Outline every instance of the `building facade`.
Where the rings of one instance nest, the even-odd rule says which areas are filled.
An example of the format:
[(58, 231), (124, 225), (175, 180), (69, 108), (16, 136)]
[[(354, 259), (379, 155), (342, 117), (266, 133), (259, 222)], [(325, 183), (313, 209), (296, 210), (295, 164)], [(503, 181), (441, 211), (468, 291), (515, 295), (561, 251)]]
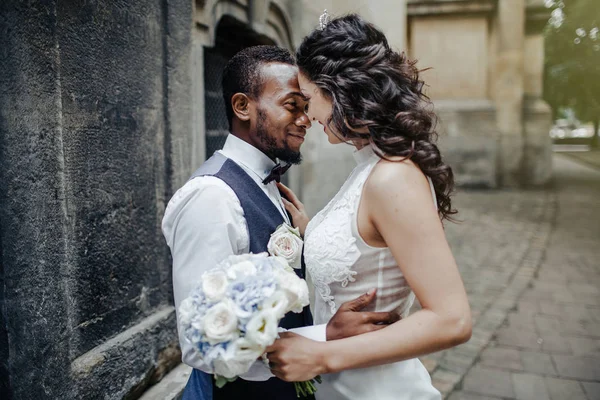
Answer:
[(541, 0), (458, 0), (450, 1), (428, 0), (408, 0), (408, 50), (410, 55), (419, 60), (420, 67), (432, 69), (422, 74), (429, 85), (428, 93), (434, 101), (439, 119), (440, 145), (447, 160), (454, 170), (458, 184), (467, 186), (502, 187), (547, 184), (551, 177), (551, 144), (549, 136), (551, 113), (549, 106), (542, 100), (544, 45), (542, 31), (550, 15)]

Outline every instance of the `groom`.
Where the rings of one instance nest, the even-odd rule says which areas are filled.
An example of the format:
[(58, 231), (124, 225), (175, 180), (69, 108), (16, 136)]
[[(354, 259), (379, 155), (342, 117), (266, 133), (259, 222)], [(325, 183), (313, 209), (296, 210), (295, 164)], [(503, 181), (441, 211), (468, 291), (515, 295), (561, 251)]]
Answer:
[[(230, 131), (222, 151), (218, 151), (197, 170), (183, 187), (177, 191), (168, 204), (163, 221), (163, 232), (173, 257), (173, 286), (176, 309), (189, 293), (203, 272), (212, 268), (229, 255), (265, 252), (271, 235), (282, 222), (292, 224), (283, 204), (276, 184), (289, 165), (301, 163), (300, 147), (311, 124), (305, 112), (306, 101), (299, 88), (297, 77), (298, 71), (293, 58), (287, 50), (273, 46), (257, 46), (244, 49), (230, 60), (223, 73), (223, 92)], [(273, 377), (265, 366), (257, 362), (246, 375), (220, 389), (213, 386), (213, 376), (201, 371), (209, 370), (183, 336), (183, 332), (178, 328), (183, 361), (194, 368), (183, 395), (184, 400), (223, 400), (227, 399), (264, 400), (297, 400), (294, 385)], [(312, 317), (307, 306), (301, 314), (288, 313), (279, 325), (288, 329), (305, 327), (303, 334), (316, 340), (337, 339), (381, 328), (374, 320), (384, 324), (394, 322), (395, 317), (387, 313), (356, 312), (373, 300), (374, 294), (369, 294), (343, 305), (328, 324), (312, 327)], [(296, 270), (299, 276), (304, 277), (304, 269)], [(283, 167), (277, 161), (285, 163)]]

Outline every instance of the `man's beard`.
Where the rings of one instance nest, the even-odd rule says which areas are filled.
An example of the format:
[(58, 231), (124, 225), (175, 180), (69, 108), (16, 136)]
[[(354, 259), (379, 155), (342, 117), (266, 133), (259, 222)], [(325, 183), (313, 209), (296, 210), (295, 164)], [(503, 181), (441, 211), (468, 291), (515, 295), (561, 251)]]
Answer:
[(288, 147), (287, 142), (284, 142), (282, 147), (278, 147), (276, 139), (270, 136), (269, 137), (268, 128), (266, 125), (266, 115), (263, 110), (258, 109), (257, 114), (257, 118), (256, 135), (264, 147), (262, 150), (268, 156), (273, 159), (275, 158), (290, 164), (300, 164), (302, 160), (302, 156), (300, 152), (294, 151)]

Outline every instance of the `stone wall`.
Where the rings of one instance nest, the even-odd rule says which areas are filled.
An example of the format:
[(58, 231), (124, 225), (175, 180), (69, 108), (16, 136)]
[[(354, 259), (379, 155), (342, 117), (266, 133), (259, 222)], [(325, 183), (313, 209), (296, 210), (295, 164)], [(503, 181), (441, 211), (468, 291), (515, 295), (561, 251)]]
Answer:
[(82, 2), (36, 1), (4, 1), (0, 6), (0, 259), (2, 314), (0, 333), (0, 396), (4, 399), (133, 397), (179, 359), (175, 339), (168, 249), (164, 244), (160, 224), (166, 201), (172, 192), (173, 169), (172, 138), (187, 135), (191, 128), (189, 64), (192, 4), (188, 1), (144, 0), (114, 1), (99, 0)]
[(485, 17), (477, 16), (454, 16), (450, 18), (446, 16), (433, 16), (427, 18), (415, 19), (411, 26), (411, 32), (410, 53), (412, 58), (418, 60), (417, 66), (422, 69), (432, 68), (422, 73), (422, 77), (428, 85), (427, 90), (428, 95), (434, 100), (443, 99), (488, 99), (488, 92), (487, 78), (489, 66), (488, 57), (488, 23)]
[(456, 185), (464, 187), (493, 188), (497, 186), (497, 181), (495, 165), (498, 152), (497, 145), (497, 135), (495, 122), (496, 116), (494, 104), (489, 100), (484, 99), (474, 100), (438, 100), (435, 104), (435, 110), (438, 117), (437, 131), (439, 135), (439, 145), (444, 161), (453, 168)]

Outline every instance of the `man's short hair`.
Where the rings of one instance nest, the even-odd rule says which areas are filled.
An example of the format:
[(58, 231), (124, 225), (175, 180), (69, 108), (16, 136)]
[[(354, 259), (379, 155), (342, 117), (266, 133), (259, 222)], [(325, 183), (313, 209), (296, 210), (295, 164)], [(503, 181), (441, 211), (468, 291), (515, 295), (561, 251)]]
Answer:
[(259, 45), (246, 48), (237, 53), (230, 59), (225, 67), (222, 80), (223, 94), (228, 121), (231, 129), (232, 128), (233, 110), (231, 103), (231, 98), (237, 93), (243, 93), (255, 98), (261, 94), (262, 88), (264, 83), (260, 73), (260, 69), (263, 64), (272, 63), (282, 63), (295, 65), (295, 61), (290, 52), (286, 49), (275, 46), (267, 45)]

